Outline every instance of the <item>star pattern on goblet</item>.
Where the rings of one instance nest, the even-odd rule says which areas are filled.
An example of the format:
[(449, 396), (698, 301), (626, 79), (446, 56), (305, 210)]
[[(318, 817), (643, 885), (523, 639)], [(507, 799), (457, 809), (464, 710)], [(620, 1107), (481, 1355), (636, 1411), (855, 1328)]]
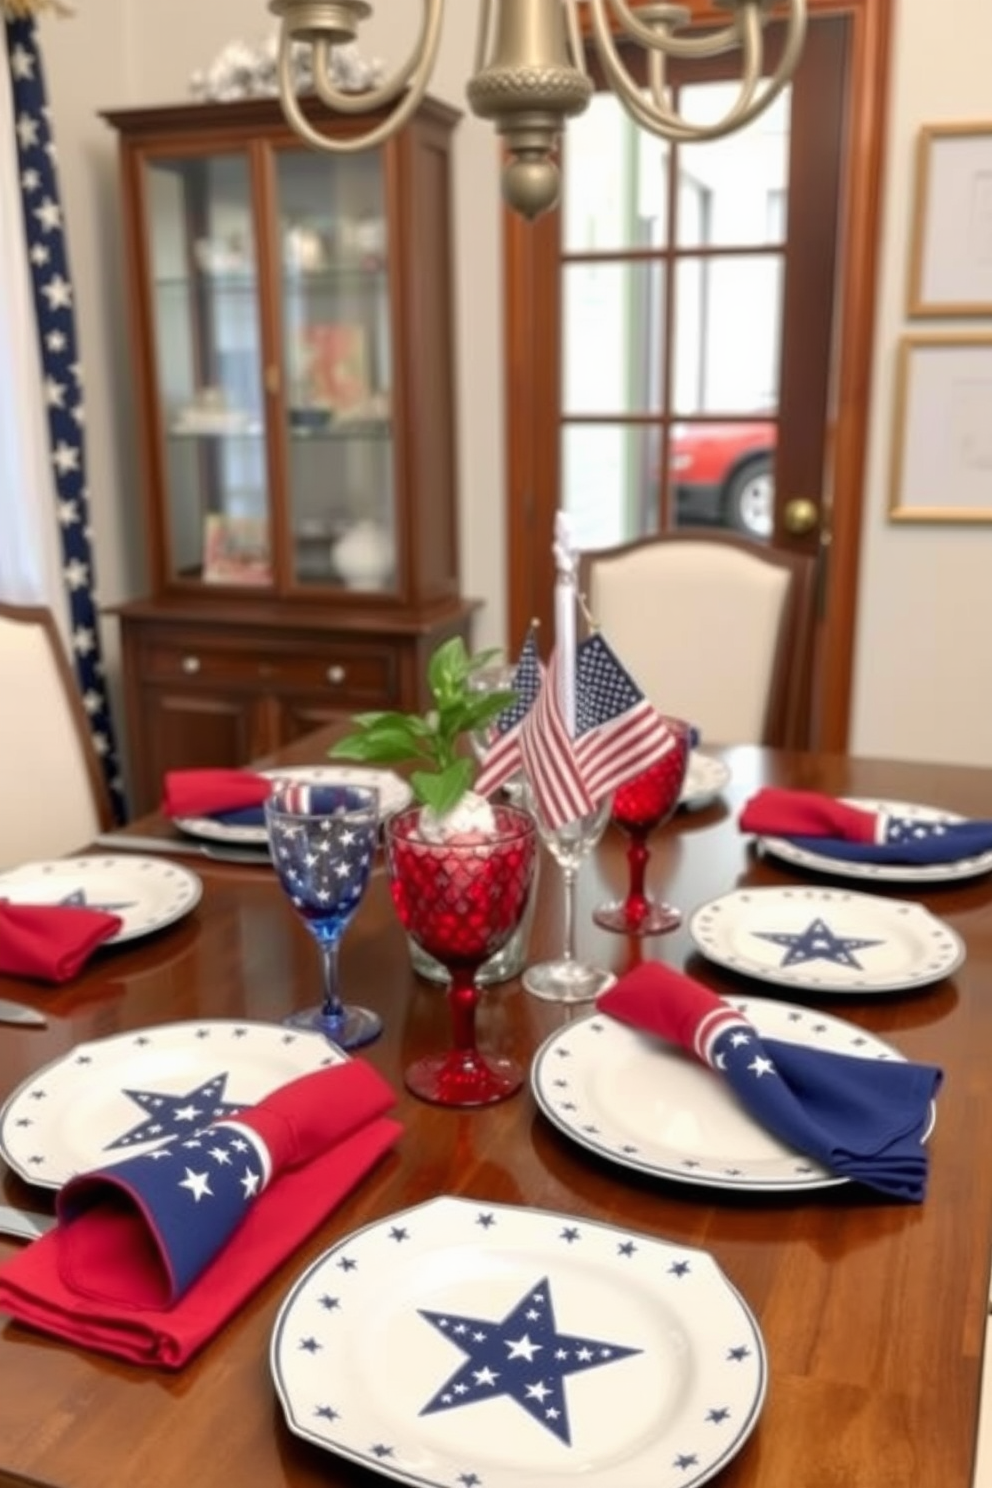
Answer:
[(854, 952), (884, 944), (882, 939), (839, 935), (821, 917), (816, 917), (803, 930), (795, 932), (755, 931), (757, 937), (786, 949), (780, 965), (784, 968), (820, 960), (857, 970), (864, 970)]
[(572, 1444), (565, 1388), (566, 1376), (611, 1364), (642, 1352), (639, 1348), (582, 1335), (560, 1332), (555, 1320), (549, 1279), (545, 1276), (526, 1292), (502, 1319), (494, 1320), (477, 1316), (419, 1309), (421, 1315), (468, 1356), (421, 1410), (421, 1415), (445, 1411), (505, 1395), (566, 1445)]

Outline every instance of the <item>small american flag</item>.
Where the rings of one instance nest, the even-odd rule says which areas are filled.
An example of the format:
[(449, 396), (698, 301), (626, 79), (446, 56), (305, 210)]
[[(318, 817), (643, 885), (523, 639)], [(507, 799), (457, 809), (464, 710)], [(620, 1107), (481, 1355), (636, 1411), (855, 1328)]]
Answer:
[(576, 659), (575, 738), (569, 736), (561, 706), (557, 655), (552, 658), (540, 695), (520, 726), (520, 747), (523, 766), (546, 824), (553, 830), (586, 814), (613, 791), (665, 755), (676, 743), (675, 735), (646, 698), (601, 635), (596, 633), (580, 643)]
[(576, 748), (587, 790), (598, 801), (663, 757), (677, 744), (675, 735), (647, 699), (600, 634), (596, 632), (580, 644), (577, 657), (576, 716)]
[(512, 687), (516, 695), (515, 702), (498, 716), (494, 725), (496, 736), (486, 756), (474, 788), (481, 795), (488, 795), (502, 787), (522, 765), (519, 743), (520, 727), (539, 695), (544, 675), (544, 669), (537, 648), (535, 631), (532, 627), (528, 632), (513, 674)]

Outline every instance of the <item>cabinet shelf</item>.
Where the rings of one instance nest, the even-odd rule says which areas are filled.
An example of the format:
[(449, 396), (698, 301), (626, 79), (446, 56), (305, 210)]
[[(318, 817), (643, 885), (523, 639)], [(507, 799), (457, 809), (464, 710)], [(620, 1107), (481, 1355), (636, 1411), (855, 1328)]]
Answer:
[[(282, 287), (285, 294), (297, 296), (320, 292), (338, 293), (344, 288), (374, 289), (384, 294), (388, 286), (386, 267), (383, 263), (372, 266), (343, 264), (329, 266), (318, 271), (301, 272), (284, 269), (282, 276)], [(258, 278), (253, 272), (217, 272), (202, 270), (192, 274), (171, 274), (156, 276), (154, 284), (156, 290), (170, 292), (185, 292), (207, 289), (216, 294), (258, 295)]]

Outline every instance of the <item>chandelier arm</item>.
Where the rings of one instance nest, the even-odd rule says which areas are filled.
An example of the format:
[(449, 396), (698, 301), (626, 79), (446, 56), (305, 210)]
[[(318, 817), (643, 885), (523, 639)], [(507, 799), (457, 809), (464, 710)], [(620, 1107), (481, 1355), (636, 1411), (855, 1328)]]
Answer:
[(565, 0), (565, 7), (568, 45), (573, 65), (585, 76), (589, 76), (577, 6), (577, 0)]
[(379, 86), (359, 92), (344, 92), (331, 83), (331, 43), (325, 38), (315, 39), (312, 44), (313, 78), (314, 90), (326, 106), (340, 113), (352, 115), (364, 114), (393, 103), (413, 77), (413, 88), (418, 91), (418, 99), (423, 96), (432, 73), (439, 45), (445, 0), (423, 0), (422, 21), (416, 44), (408, 60)]
[[(750, 8), (743, 18), (738, 18), (741, 33), (738, 40), (743, 49), (745, 66), (741, 92), (732, 107), (722, 119), (711, 125), (694, 125), (681, 118), (656, 97), (648, 104), (633, 83), (617, 52), (603, 0), (589, 0), (595, 40), (603, 66), (614, 91), (629, 114), (650, 133), (677, 142), (701, 142), (720, 138), (742, 127), (760, 115), (791, 79), (800, 56), (805, 32), (806, 0), (794, 0), (782, 57), (774, 75), (761, 88), (762, 28), (758, 8)], [(662, 50), (654, 33), (651, 61), (655, 61)], [(615, 10), (624, 0), (610, 0)]]
[[(753, 98), (761, 71), (761, 27), (744, 23), (741, 34), (736, 38), (743, 47), (745, 67), (741, 94), (726, 116), (714, 125), (700, 126), (689, 124), (664, 103), (663, 98), (654, 95), (651, 105), (645, 102), (640, 90), (634, 85), (614, 43), (612, 27), (606, 12), (606, 0), (589, 0), (595, 40), (602, 64), (613, 90), (628, 113), (649, 132), (679, 142), (713, 139), (738, 127), (738, 120)], [(666, 49), (659, 46), (659, 37), (656, 30), (651, 37), (652, 44), (649, 48), (649, 65), (654, 63)]]
[(477, 34), (474, 73), (482, 72), (486, 64), (489, 52), (489, 42), (492, 25), (492, 0), (480, 0), (480, 5)]
[[(657, 25), (645, 23), (625, 0), (609, 0), (609, 4), (623, 31), (637, 41), (647, 50), (664, 50), (670, 57), (694, 58), (715, 56), (731, 49), (739, 43), (741, 32), (741, 18), (738, 13), (727, 26), (701, 36), (677, 36), (673, 31), (666, 31), (664, 48), (659, 48), (659, 31)], [(760, 8), (761, 0), (742, 0), (742, 4), (749, 8)], [(594, 8), (596, 0), (590, 0)]]
[[(374, 128), (360, 136), (344, 138), (326, 136), (313, 126), (303, 113), (293, 83), (291, 49), (283, 37), (280, 43), (278, 63), (280, 97), (283, 110), (291, 127), (314, 148), (335, 154), (350, 154), (377, 147), (391, 137), (407, 120), (419, 104), (426, 90), (431, 68), (426, 66), (421, 76), (409, 90), (398, 107)], [(353, 95), (346, 95), (349, 101), (360, 96), (368, 109), (369, 94)], [(325, 42), (314, 46), (326, 46)]]

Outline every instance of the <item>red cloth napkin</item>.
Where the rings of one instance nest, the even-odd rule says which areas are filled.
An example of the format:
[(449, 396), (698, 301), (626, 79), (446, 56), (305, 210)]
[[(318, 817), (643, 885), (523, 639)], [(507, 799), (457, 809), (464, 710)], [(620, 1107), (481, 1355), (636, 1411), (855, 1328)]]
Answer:
[[(235, 1314), (274, 1270), (298, 1248), (397, 1139), (402, 1127), (383, 1115), (396, 1101), (390, 1085), (369, 1065), (353, 1060), (291, 1082), (252, 1108), (205, 1129), (203, 1142), (185, 1143), (158, 1163), (144, 1155), (71, 1180), (58, 1196), (59, 1225), (0, 1268), (0, 1308), (18, 1320), (66, 1340), (141, 1364), (180, 1368)], [(212, 1223), (202, 1175), (219, 1188), (221, 1171), (231, 1165), (210, 1155), (232, 1128), (240, 1128), (256, 1153), (264, 1149), (271, 1177), (236, 1225), (225, 1233), (194, 1279), (177, 1277), (167, 1257), (168, 1227), (143, 1195), (129, 1193), (127, 1170), (148, 1164), (188, 1174), (175, 1190), (185, 1203), (186, 1227)]]
[(238, 769), (209, 768), (205, 769), (173, 771), (165, 774), (162, 813), (169, 817), (200, 816), (261, 805), (272, 791), (272, 780), (250, 771)]
[(1, 901), (0, 906), (0, 973), (56, 983), (65, 983), (77, 974), (97, 947), (117, 932), (123, 922), (119, 916), (96, 909), (55, 905), (24, 905)]
[(745, 803), (738, 823), (742, 831), (759, 835), (835, 837), (852, 842), (874, 843), (878, 838), (878, 814), (853, 807), (835, 798), (812, 791), (767, 787), (761, 789)]

